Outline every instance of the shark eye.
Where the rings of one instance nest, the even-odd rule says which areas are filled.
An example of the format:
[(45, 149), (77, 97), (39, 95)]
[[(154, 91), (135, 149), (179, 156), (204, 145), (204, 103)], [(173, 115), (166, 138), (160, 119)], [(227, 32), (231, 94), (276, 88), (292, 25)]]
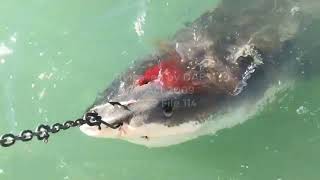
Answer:
[(163, 112), (164, 116), (168, 118), (172, 117), (173, 113), (174, 106), (173, 103), (172, 104), (169, 100), (168, 102), (164, 103), (162, 107)]

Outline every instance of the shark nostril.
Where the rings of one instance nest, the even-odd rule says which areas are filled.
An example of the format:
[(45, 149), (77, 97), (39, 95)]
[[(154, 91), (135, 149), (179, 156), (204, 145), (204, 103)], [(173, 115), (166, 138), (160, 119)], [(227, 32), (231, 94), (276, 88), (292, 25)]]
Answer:
[(141, 138), (148, 140), (149, 140), (149, 136), (141, 136)]

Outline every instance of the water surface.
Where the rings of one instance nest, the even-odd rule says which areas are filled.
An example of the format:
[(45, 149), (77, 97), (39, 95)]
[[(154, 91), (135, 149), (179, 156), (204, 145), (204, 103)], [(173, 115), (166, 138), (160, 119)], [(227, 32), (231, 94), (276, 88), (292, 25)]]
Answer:
[[(74, 0), (31, 0), (27, 1), (15, 0), (2, 0), (0, 6), (0, 51), (0, 78), (0, 112), (1, 116), (0, 129), (2, 133), (11, 132), (18, 133), (22, 130), (36, 127), (41, 122), (51, 124), (79, 117), (94, 100), (98, 92), (102, 91), (115, 76), (129, 66), (132, 61), (149, 53), (155, 48), (156, 42), (168, 39), (180, 28), (215, 6), (216, 0), (166, 0), (108, 0), (104, 1), (94, 0), (81, 2)], [(318, 118), (320, 112), (319, 77), (314, 76), (298, 81), (294, 88), (278, 95), (275, 101), (266, 106), (263, 111), (242, 125), (220, 132), (216, 135), (203, 137), (180, 145), (158, 149), (151, 149), (117, 140), (91, 138), (84, 135), (77, 128), (51, 137), (48, 144), (35, 141), (28, 143), (19, 143), (8, 149), (0, 148), (0, 180), (9, 180), (28, 179), (35, 180), (47, 179), (52, 180), (103, 180), (107, 179), (128, 180), (136, 179), (155, 180), (171, 179), (192, 180), (196, 179), (207, 180), (315, 180), (320, 178), (319, 164), (320, 160), (320, 123)]]

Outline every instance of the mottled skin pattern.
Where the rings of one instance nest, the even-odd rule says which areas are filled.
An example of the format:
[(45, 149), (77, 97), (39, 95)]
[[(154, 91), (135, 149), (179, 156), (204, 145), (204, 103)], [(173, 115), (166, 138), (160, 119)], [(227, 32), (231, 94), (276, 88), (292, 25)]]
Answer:
[[(223, 111), (224, 107), (236, 106), (243, 98), (255, 100), (261, 98), (266, 88), (278, 80), (278, 76), (286, 62), (280, 59), (288, 59), (288, 50), (294, 42), (296, 35), (306, 24), (307, 15), (299, 10), (294, 10), (295, 4), (290, 0), (249, 0), (253, 3), (242, 0), (224, 0), (216, 9), (207, 12), (188, 26), (178, 31), (172, 40), (161, 50), (130, 67), (128, 71), (114, 81), (111, 85), (94, 104), (91, 108), (99, 113), (105, 120), (124, 111), (119, 106), (110, 111), (98, 106), (113, 101), (124, 103), (130, 110), (130, 114), (126, 113), (125, 118), (114, 118), (110, 123), (121, 121), (134, 128), (144, 126), (148, 124), (160, 124), (169, 127), (173, 127), (190, 122), (199, 123), (205, 121), (208, 116), (214, 112)], [(183, 68), (185, 74), (195, 77), (191, 82), (193, 88), (164, 88), (161, 78), (166, 70), (160, 71), (158, 81), (150, 81), (143, 85), (137, 85), (137, 81), (143, 75), (146, 70), (155, 66), (161, 62), (171, 60), (179, 63), (179, 67)], [(146, 133), (145, 137), (153, 136)], [(169, 107), (169, 112), (164, 112)]]

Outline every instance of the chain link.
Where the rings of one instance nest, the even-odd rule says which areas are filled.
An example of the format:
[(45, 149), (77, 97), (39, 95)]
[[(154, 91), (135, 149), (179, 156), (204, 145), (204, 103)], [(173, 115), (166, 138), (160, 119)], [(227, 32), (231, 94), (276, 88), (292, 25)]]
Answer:
[(123, 123), (111, 124), (107, 123), (102, 120), (101, 116), (100, 116), (95, 112), (90, 112), (86, 114), (84, 118), (75, 120), (76, 121), (66, 121), (66, 122), (62, 124), (60, 123), (56, 123), (51, 126), (47, 125), (41, 124), (37, 127), (35, 131), (30, 130), (26, 130), (22, 131), (19, 135), (10, 134), (12, 133), (4, 134), (0, 139), (0, 146), (5, 147), (10, 147), (18, 141), (26, 142), (31, 141), (35, 136), (39, 140), (41, 140), (47, 143), (50, 136), (50, 132), (52, 134), (58, 133), (61, 130), (65, 130), (69, 129), (73, 127), (78, 127), (82, 125), (86, 124), (90, 126), (97, 126), (100, 131), (101, 129), (101, 125), (105, 125), (109, 128), (116, 129), (123, 125), (121, 124)]

